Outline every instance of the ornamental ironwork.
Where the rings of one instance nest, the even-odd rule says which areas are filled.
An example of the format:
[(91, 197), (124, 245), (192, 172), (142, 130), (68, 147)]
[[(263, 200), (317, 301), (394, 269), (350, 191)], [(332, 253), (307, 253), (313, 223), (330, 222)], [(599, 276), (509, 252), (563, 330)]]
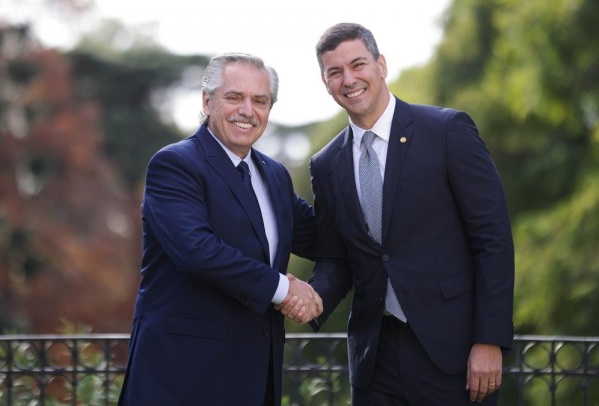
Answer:
[[(87, 335), (14, 335), (0, 336), (0, 405), (14, 406), (45, 405), (116, 405), (125, 370), (129, 334), (91, 334)], [(500, 394), (500, 405), (508, 406), (595, 406), (599, 405), (599, 337), (529, 336), (515, 336), (515, 350), (504, 359), (503, 382)], [(283, 374), (283, 406), (303, 405), (349, 405), (349, 384), (346, 335), (342, 333), (320, 334), (287, 334)]]

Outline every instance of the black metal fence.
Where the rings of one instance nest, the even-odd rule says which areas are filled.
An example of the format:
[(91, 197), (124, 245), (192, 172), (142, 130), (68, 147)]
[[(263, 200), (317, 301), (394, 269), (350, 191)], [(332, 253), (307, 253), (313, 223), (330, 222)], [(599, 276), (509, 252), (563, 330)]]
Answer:
[[(0, 405), (17, 406), (44, 405), (48, 406), (69, 405), (115, 405), (122, 383), (126, 362), (128, 334), (97, 335), (26, 335), (0, 336)], [(516, 336), (514, 352), (505, 359), (500, 404), (506, 406), (599, 406), (599, 337), (527, 336)], [(349, 405), (349, 391), (345, 333), (333, 334), (288, 334), (284, 365), (283, 404), (291, 406)]]

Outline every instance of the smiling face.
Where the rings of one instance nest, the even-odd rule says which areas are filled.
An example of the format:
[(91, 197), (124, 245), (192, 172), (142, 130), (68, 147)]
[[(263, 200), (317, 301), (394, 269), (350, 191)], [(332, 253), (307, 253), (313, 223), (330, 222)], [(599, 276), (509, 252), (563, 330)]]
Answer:
[(208, 119), (208, 125), (212, 132), (224, 145), (242, 159), (246, 156), (255, 142), (260, 138), (266, 128), (272, 104), (269, 77), (266, 70), (257, 68), (246, 63), (230, 63), (223, 68), (223, 85), (217, 89), (211, 98), (205, 92), (203, 96), (203, 110)]
[(384, 56), (380, 55), (377, 62), (360, 39), (343, 42), (333, 50), (325, 52), (322, 56), (322, 79), (329, 93), (339, 105), (345, 109), (354, 123), (363, 129), (370, 129), (382, 114), (389, 103), (389, 93), (385, 81), (387, 74), (386, 62)]

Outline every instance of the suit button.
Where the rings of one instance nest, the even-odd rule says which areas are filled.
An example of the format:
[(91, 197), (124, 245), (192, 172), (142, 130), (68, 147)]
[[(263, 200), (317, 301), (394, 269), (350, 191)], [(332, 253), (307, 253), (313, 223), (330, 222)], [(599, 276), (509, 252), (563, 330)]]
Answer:
[(270, 335), (268, 330), (263, 330), (262, 333), (263, 336), (268, 337)]
[(383, 254), (382, 259), (384, 261), (389, 261), (390, 258), (389, 255), (385, 254)]

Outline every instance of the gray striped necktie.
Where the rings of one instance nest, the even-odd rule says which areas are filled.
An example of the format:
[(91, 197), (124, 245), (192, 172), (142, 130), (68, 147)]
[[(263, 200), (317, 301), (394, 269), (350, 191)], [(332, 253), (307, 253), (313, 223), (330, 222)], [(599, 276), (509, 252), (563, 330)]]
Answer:
[[(362, 138), (363, 149), (359, 161), (359, 180), (360, 184), (362, 209), (371, 237), (382, 245), (382, 205), (383, 183), (381, 175), (379, 162), (376, 154), (372, 147), (376, 134), (371, 131), (366, 131)], [(386, 305), (386, 310), (400, 320), (405, 322), (407, 319), (400, 305), (389, 280), (387, 284)]]

